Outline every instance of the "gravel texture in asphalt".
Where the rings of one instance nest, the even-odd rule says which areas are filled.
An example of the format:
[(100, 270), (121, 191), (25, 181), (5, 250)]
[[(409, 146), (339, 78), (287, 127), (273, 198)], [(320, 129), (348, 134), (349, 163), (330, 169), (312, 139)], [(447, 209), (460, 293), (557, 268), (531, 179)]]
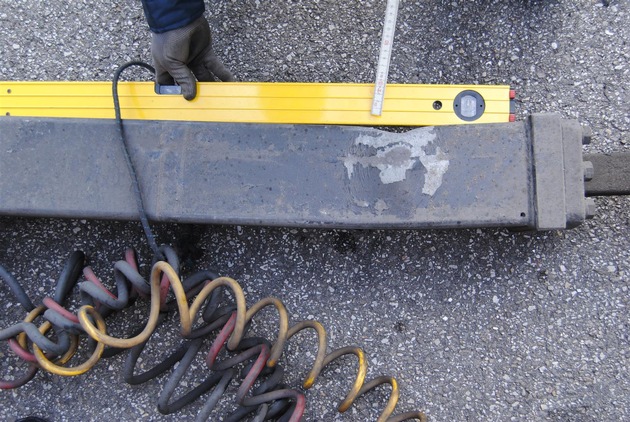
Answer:
[[(368, 353), (368, 378), (387, 373), (397, 377), (401, 390), (398, 411), (423, 409), (432, 421), (488, 420), (609, 421), (630, 420), (630, 326), (628, 290), (630, 275), (630, 200), (625, 197), (599, 198), (597, 217), (574, 230), (539, 233), (512, 233), (498, 228), (451, 231), (359, 231), (162, 224), (154, 226), (160, 243), (194, 244), (198, 249), (185, 248), (188, 269), (213, 269), (242, 283), (249, 304), (269, 295), (281, 298), (292, 320), (317, 319), (327, 328), (331, 348), (357, 344)], [(630, 122), (630, 3), (626, 0), (401, 0), (389, 82), (509, 84), (517, 90), (517, 119), (534, 112), (556, 112), (590, 126), (595, 136), (585, 152), (628, 152)], [(217, 53), (240, 81), (373, 82), (386, 0), (343, 1), (323, 0), (213, 0), (205, 2)], [(134, 58), (150, 62), (150, 36), (139, 1), (99, 2), (85, 1), (0, 0), (0, 80), (110, 80), (117, 66)], [(113, 287), (113, 266), (128, 245), (138, 249), (145, 274), (152, 261), (139, 223), (0, 217), (0, 262), (25, 286), (35, 303), (51, 293), (66, 257), (77, 248), (84, 251), (96, 273)], [(163, 417), (155, 406), (165, 377), (137, 386), (126, 385), (120, 376), (124, 358), (119, 356), (100, 362), (83, 376), (65, 378), (40, 372), (26, 387), (0, 392), (0, 419), (10, 420), (34, 414), (55, 421), (175, 420), (194, 418), (202, 405), (199, 400), (176, 414)], [(386, 387), (359, 399), (346, 415), (337, 413), (336, 405), (348, 389), (357, 364), (349, 358), (325, 371), (307, 394), (307, 421), (375, 420), (387, 400)], [(298, 389), (316, 346), (306, 335), (290, 346), (282, 361), (287, 369), (286, 383)], [(149, 348), (146, 365), (178, 345), (177, 324), (173, 321), (161, 328)], [(19, 321), (25, 315), (6, 287), (0, 286), (0, 329)], [(112, 331), (121, 335), (141, 322), (147, 311), (141, 304), (111, 322)], [(2, 377), (9, 379), (23, 367), (4, 344), (0, 349)], [(277, 317), (267, 310), (252, 327), (271, 338)], [(220, 421), (233, 407), (233, 388), (211, 419)], [(204, 374), (202, 361), (184, 382), (190, 389)]]

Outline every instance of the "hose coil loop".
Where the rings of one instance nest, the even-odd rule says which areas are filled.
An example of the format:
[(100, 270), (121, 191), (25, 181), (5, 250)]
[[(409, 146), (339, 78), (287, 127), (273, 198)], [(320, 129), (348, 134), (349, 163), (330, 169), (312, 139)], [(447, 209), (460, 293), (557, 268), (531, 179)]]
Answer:
[[(414, 419), (426, 421), (423, 412), (409, 412), (392, 416), (399, 397), (398, 384), (392, 376), (380, 376), (366, 383), (367, 363), (364, 351), (356, 346), (343, 347), (328, 353), (327, 333), (321, 323), (311, 320), (290, 324), (287, 310), (281, 300), (272, 297), (264, 298), (248, 308), (242, 288), (236, 281), (228, 277), (220, 277), (209, 271), (200, 271), (182, 280), (179, 274), (179, 260), (173, 248), (162, 246), (159, 255), (168, 261), (158, 260), (152, 265), (149, 283), (139, 274), (135, 253), (131, 248), (125, 252), (125, 259), (114, 264), (115, 292), (108, 290), (89, 267), (83, 268), (84, 281), (78, 284), (82, 304), (75, 315), (63, 306), (78, 279), (85, 259), (82, 252), (75, 252), (68, 260), (57, 283), (54, 298), (45, 297), (41, 306), (35, 307), (22, 287), (4, 268), (0, 267), (0, 275), (28, 314), (24, 320), (0, 331), (0, 340), (8, 340), (12, 350), (30, 365), (27, 373), (14, 381), (0, 381), (0, 389), (16, 388), (29, 382), (40, 368), (63, 377), (83, 374), (105, 357), (129, 349), (123, 372), (125, 381), (131, 384), (144, 383), (169, 370), (170, 374), (158, 399), (158, 410), (165, 414), (173, 413), (212, 390), (197, 416), (197, 421), (207, 420), (233, 379), (240, 382), (235, 398), (239, 408), (225, 420), (236, 421), (253, 414), (255, 420), (277, 419), (283, 421), (300, 421), (305, 410), (306, 402), (304, 393), (283, 384), (284, 370), (279, 363), (286, 346), (293, 336), (305, 330), (313, 330), (317, 336), (317, 354), (301, 386), (306, 390), (312, 387), (324, 369), (334, 361), (346, 355), (355, 355), (358, 362), (355, 378), (348, 392), (336, 407), (343, 413), (362, 395), (384, 384), (389, 384), (391, 388), (389, 399), (377, 421), (392, 422)], [(177, 311), (181, 343), (161, 362), (141, 373), (136, 373), (137, 363), (152, 335), (172, 311)], [(106, 318), (133, 305), (138, 298), (149, 298), (149, 313), (145, 326), (126, 337), (108, 335)], [(274, 308), (278, 314), (277, 333), (273, 342), (259, 337), (245, 337), (253, 318), (266, 307)], [(204, 353), (209, 375), (192, 389), (174, 398), (175, 392), (199, 353)], [(88, 335), (91, 355), (85, 362), (75, 366), (66, 366), (77, 352), (80, 336)], [(217, 330), (208, 351), (204, 351), (204, 345)], [(46, 321), (38, 327), (34, 322), (40, 316)], [(230, 293), (232, 301), (225, 301), (224, 292)], [(218, 360), (222, 351), (230, 357)], [(51, 332), (57, 340), (51, 340)]]

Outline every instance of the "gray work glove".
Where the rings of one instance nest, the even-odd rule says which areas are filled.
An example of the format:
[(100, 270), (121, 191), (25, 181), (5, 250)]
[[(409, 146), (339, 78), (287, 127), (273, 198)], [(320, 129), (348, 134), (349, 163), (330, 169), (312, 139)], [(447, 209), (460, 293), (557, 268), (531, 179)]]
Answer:
[(156, 74), (157, 83), (163, 85), (173, 85), (175, 81), (181, 88), (185, 100), (191, 100), (195, 98), (197, 90), (196, 85), (196, 79), (200, 81), (215, 81), (214, 76), (222, 81), (235, 81), (234, 77), (213, 52), (211, 44), (211, 36), (209, 24), (203, 16), (186, 26), (162, 33), (153, 33), (152, 46), (152, 52)]

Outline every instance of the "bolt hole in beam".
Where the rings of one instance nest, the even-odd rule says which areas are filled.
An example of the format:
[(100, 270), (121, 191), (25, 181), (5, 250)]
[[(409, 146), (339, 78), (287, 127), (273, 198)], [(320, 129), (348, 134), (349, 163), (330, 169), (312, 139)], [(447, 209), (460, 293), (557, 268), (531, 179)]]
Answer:
[(526, 217), (526, 213), (524, 212), (523, 212), (519, 215), (522, 217)]
[(442, 107), (442, 102), (438, 100), (433, 103), (433, 108), (436, 110), (440, 110)]
[(7, 94), (11, 94), (12, 90), (11, 92), (11, 89), (7, 89)]

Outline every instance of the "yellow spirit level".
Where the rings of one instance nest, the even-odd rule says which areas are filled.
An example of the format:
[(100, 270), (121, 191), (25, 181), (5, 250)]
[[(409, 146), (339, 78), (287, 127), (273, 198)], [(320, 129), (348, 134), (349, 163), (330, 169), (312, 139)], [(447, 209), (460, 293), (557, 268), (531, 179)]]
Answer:
[[(447, 125), (469, 123), (496, 123), (514, 121), (513, 104), (514, 92), (507, 86), (388, 84), (381, 117), (370, 114), (374, 84), (322, 83), (266, 83), (244, 82), (198, 83), (198, 96), (190, 102), (177, 95), (159, 95), (153, 82), (120, 82), (118, 88), (122, 119), (249, 123), (320, 124), (381, 126), (410, 126)], [(114, 118), (111, 82), (30, 82), (0, 81), (0, 115), (29, 117), (92, 118)]]

